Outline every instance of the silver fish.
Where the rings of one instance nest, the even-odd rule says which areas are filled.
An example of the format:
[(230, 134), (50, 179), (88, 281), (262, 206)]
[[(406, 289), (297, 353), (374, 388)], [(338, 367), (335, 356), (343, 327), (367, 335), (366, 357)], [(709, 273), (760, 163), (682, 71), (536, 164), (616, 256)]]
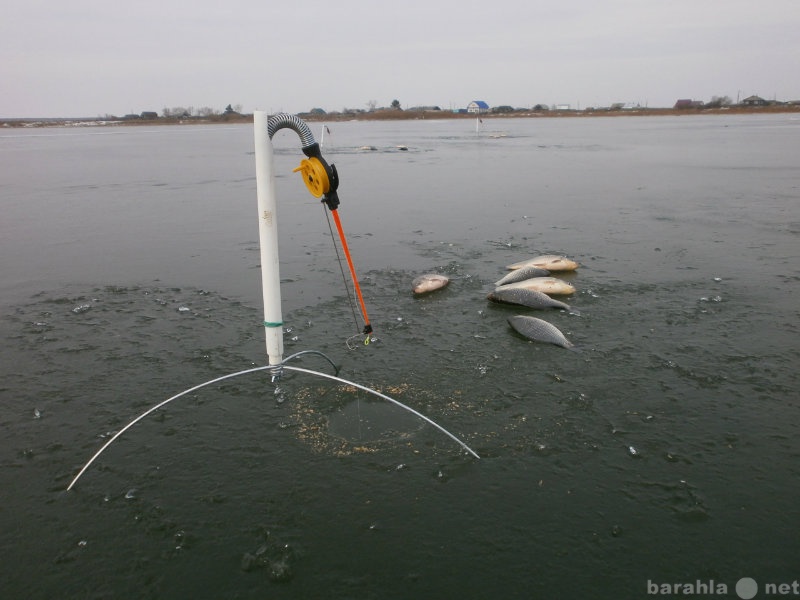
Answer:
[(536, 277), (501, 286), (495, 289), (502, 290), (500, 289), (522, 288), (542, 292), (551, 295), (569, 295), (575, 293), (576, 290), (574, 286), (560, 279), (552, 277)]
[(534, 341), (544, 342), (554, 344), (566, 348), (570, 348), (574, 346), (563, 334), (560, 330), (553, 325), (543, 320), (533, 317), (522, 315), (518, 315), (508, 318), (508, 323), (512, 328), (525, 337)]
[(446, 275), (435, 273), (426, 273), (415, 278), (412, 282), (412, 289), (414, 294), (422, 294), (434, 291), (445, 287), (450, 281)]
[(508, 265), (507, 269), (512, 270), (516, 270), (524, 267), (533, 266), (553, 271), (573, 271), (579, 267), (578, 263), (566, 257), (558, 255), (541, 255), (536, 257)]
[(570, 306), (564, 303), (554, 299), (542, 292), (523, 288), (515, 288), (499, 288), (488, 294), (487, 298), (491, 301), (525, 306), (531, 308), (538, 309), (555, 308), (559, 309), (570, 310)]
[(549, 271), (540, 267), (530, 266), (528, 267), (524, 267), (514, 270), (503, 277), (495, 283), (495, 286), (499, 286), (516, 282), (536, 277), (545, 277), (550, 275)]

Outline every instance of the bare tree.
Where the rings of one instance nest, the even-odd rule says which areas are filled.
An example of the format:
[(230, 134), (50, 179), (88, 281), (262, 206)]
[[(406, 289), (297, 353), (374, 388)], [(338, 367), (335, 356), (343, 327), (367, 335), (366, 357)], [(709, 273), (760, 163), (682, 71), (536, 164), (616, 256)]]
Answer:
[(725, 95), (726, 96), (712, 96), (711, 100), (706, 106), (712, 107), (716, 107), (729, 106), (733, 103), (729, 96)]

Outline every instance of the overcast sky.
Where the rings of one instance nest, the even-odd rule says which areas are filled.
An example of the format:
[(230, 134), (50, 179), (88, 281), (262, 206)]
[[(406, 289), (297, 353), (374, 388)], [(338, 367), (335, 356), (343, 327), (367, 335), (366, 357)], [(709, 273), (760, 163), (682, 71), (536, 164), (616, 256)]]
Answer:
[(178, 106), (224, 108), (227, 104), (240, 105), (245, 113), (255, 110), (298, 112), (320, 107), (328, 111), (366, 107), (371, 100), (384, 107), (397, 98), (403, 106), (438, 105), (445, 109), (463, 107), (476, 98), (495, 105), (569, 104), (575, 109), (627, 101), (653, 107), (672, 106), (678, 97), (708, 101), (713, 96), (745, 97), (753, 94), (781, 100), (800, 100), (800, 0), (358, 0), (133, 0), (123, 4), (107, 0), (20, 0), (6, 3), (0, 21), (0, 117), (87, 117), (156, 111)]

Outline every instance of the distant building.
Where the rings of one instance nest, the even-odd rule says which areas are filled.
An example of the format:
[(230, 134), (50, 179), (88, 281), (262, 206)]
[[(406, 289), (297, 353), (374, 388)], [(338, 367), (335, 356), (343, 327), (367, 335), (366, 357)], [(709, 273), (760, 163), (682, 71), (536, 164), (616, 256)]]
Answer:
[(156, 112), (149, 111), (145, 111), (141, 113), (141, 118), (144, 119), (157, 119), (158, 117), (158, 113)]
[(758, 96), (753, 95), (749, 97), (742, 100), (741, 104), (745, 106), (766, 106), (770, 103), (768, 101)]
[(674, 109), (681, 109), (702, 108), (703, 102), (690, 99), (680, 99), (675, 102)]
[(467, 106), (467, 113), (480, 114), (485, 113), (489, 111), (489, 107), (487, 103), (483, 101), (479, 100), (471, 101)]

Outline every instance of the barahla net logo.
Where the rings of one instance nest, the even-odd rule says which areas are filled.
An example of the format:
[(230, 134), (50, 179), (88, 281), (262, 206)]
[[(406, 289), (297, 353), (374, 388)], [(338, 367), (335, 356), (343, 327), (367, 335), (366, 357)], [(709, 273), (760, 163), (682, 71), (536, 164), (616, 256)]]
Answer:
[[(728, 596), (729, 586), (725, 583), (712, 580), (678, 583), (660, 583), (647, 579), (647, 595), (675, 596)], [(737, 597), (743, 600), (750, 600), (756, 597), (760, 591), (766, 596), (800, 596), (800, 584), (798, 580), (788, 583), (764, 583), (761, 587), (753, 578), (745, 577), (737, 581), (734, 588)]]

